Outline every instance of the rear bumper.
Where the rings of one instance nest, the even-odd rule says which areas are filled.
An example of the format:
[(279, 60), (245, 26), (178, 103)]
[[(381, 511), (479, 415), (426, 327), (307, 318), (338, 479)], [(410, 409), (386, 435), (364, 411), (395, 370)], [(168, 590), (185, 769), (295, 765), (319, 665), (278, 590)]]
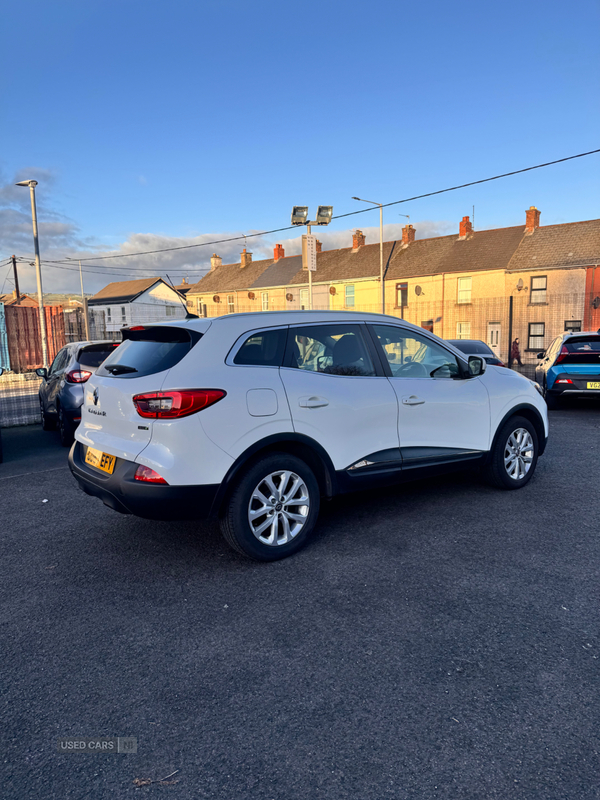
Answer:
[(138, 465), (133, 462), (117, 458), (113, 475), (108, 475), (84, 463), (86, 447), (76, 440), (70, 451), (68, 460), (70, 469), (80, 487), (86, 494), (97, 497), (107, 506), (120, 513), (131, 514), (148, 519), (162, 520), (205, 519), (211, 516), (219, 485), (172, 486), (168, 485), (154, 485), (134, 480), (134, 475)]
[[(556, 397), (563, 395), (575, 396), (600, 397), (600, 389), (588, 389), (587, 384), (590, 382), (600, 383), (600, 374), (589, 374), (561, 373), (556, 376), (551, 386), (548, 387), (548, 393)], [(562, 379), (569, 379), (571, 383), (561, 384), (557, 382)]]

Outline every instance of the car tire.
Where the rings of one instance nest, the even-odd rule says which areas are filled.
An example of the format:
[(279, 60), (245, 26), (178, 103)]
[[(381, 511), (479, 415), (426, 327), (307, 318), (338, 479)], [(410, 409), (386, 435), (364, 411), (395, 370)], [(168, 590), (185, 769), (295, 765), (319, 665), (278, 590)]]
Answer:
[(51, 419), (44, 409), (43, 403), (40, 399), (40, 411), (42, 427), (43, 430), (46, 431), (54, 430), (56, 427), (56, 421)]
[(69, 421), (62, 408), (59, 405), (58, 414), (58, 427), (61, 445), (64, 447), (70, 447), (74, 440), (74, 429), (72, 423)]
[[(249, 466), (237, 480), (220, 518), (221, 531), (228, 544), (239, 553), (257, 561), (273, 561), (288, 557), (302, 548), (309, 538), (318, 518), (320, 502), (320, 492), (318, 483), (313, 472), (305, 462), (293, 455), (283, 452), (276, 452), (263, 457)], [(306, 502), (298, 503), (302, 498), (306, 498)]]
[(521, 416), (514, 416), (505, 423), (499, 431), (492, 451), (490, 455), (490, 461), (486, 469), (486, 477), (489, 483), (500, 488), (511, 490), (519, 489), (526, 485), (533, 476), (537, 464), (539, 449), (538, 437), (534, 426), (529, 420)]

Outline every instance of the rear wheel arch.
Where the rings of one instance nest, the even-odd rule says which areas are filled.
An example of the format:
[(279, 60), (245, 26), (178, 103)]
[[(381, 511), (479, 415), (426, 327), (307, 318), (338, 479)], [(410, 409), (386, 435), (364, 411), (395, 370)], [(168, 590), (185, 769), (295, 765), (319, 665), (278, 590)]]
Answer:
[(241, 454), (232, 466), (222, 481), (211, 511), (212, 516), (219, 515), (235, 487), (240, 474), (271, 453), (284, 453), (296, 456), (306, 463), (314, 473), (322, 496), (329, 498), (336, 494), (335, 470), (330, 458), (322, 446), (314, 440), (300, 434), (277, 434), (256, 443)]

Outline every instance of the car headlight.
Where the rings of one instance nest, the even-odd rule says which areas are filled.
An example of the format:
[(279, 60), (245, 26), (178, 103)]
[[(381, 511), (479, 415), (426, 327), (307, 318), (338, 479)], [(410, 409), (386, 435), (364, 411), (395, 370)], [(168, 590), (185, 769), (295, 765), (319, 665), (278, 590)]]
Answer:
[(530, 384), (537, 390), (539, 394), (543, 396), (543, 394), (542, 390), (540, 386), (537, 382), (529, 380)]

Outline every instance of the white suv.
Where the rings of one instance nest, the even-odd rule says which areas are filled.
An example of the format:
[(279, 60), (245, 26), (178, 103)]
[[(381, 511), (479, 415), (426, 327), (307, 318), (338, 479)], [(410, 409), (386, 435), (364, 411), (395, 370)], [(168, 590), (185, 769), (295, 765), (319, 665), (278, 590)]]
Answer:
[(212, 319), (194, 319), (123, 329), (123, 341), (86, 384), (82, 419), (69, 458), (70, 468), (84, 491), (120, 512), (161, 519), (219, 517), (224, 536), (234, 548), (252, 558), (267, 561), (289, 556), (306, 543), (317, 521), (320, 498), (466, 467), (483, 468), (492, 482), (505, 489), (518, 489), (530, 480), (548, 439), (547, 407), (535, 383), (510, 370), (487, 365), (481, 357), (468, 357), (429, 332), (393, 317), (364, 313), (303, 311), (234, 314)]

